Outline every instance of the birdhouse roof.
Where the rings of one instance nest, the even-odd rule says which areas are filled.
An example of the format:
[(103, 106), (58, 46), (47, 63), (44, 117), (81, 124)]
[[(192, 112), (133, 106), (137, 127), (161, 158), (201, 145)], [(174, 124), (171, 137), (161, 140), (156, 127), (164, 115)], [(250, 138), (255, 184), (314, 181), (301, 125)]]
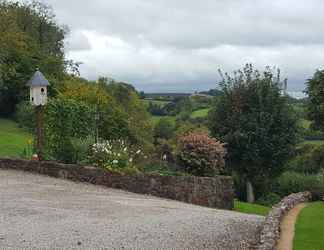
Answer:
[(45, 77), (38, 69), (34, 74), (32, 78), (27, 82), (27, 86), (48, 86), (49, 84), (48, 80)]

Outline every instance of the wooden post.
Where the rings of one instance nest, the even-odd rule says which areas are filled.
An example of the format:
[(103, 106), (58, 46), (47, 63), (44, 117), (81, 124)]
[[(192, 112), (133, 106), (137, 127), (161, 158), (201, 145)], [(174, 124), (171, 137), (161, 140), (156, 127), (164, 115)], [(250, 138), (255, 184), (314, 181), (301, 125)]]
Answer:
[(43, 109), (42, 105), (38, 105), (40, 106), (36, 106), (36, 131), (37, 145), (36, 143), (38, 159), (41, 161), (43, 158)]

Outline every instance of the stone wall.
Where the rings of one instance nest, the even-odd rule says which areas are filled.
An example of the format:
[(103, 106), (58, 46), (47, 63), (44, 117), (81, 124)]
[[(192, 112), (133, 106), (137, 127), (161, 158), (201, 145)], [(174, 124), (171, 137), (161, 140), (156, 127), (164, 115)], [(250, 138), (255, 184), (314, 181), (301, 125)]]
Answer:
[(310, 201), (312, 198), (311, 192), (301, 192), (299, 193), (291, 194), (283, 199), (277, 204), (274, 206), (267, 216), (261, 230), (260, 235), (259, 242), (255, 248), (259, 250), (271, 250), (275, 249), (277, 243), (280, 237), (280, 224), (284, 216), (293, 208), (297, 205), (301, 203)]
[(43, 174), (54, 177), (67, 179), (80, 182), (87, 182), (104, 186), (126, 190), (132, 192), (157, 196), (208, 207), (226, 209), (232, 209), (234, 204), (234, 198), (233, 181), (231, 177), (223, 176), (217, 176), (213, 178), (205, 177), (179, 176), (136, 175), (130, 176), (118, 175), (102, 169), (89, 166), (83, 166), (67, 164), (62, 164), (54, 162), (46, 162), (6, 159), (0, 159), (0, 169), (11, 169), (20, 170)]

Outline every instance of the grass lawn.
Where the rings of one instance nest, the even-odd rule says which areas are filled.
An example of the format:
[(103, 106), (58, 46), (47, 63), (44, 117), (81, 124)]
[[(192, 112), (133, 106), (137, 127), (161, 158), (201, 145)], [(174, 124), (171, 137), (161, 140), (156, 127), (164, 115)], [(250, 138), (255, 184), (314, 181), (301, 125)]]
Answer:
[(324, 145), (324, 140), (306, 140), (302, 142), (301, 145), (309, 144), (316, 145)]
[(191, 115), (191, 118), (198, 118), (205, 117), (207, 116), (209, 111), (210, 111), (210, 108), (204, 108), (206, 109), (202, 109), (194, 111)]
[(16, 123), (10, 120), (4, 119), (0, 119), (0, 157), (20, 157), (25, 148), (27, 148), (28, 144), (28, 140), (32, 140), (32, 135), (24, 130), (18, 127)]
[(298, 217), (295, 229), (294, 246), (293, 250), (320, 250), (324, 249), (324, 202), (315, 202), (310, 204), (302, 210)]
[(267, 215), (269, 211), (272, 208), (256, 204), (250, 204), (248, 203), (235, 200), (234, 203), (234, 210), (238, 212), (250, 214), (262, 215), (263, 216)]
[(152, 121), (154, 125), (156, 125), (158, 121), (162, 118), (166, 118), (171, 120), (169, 121), (175, 122), (176, 117), (174, 116), (152, 116)]

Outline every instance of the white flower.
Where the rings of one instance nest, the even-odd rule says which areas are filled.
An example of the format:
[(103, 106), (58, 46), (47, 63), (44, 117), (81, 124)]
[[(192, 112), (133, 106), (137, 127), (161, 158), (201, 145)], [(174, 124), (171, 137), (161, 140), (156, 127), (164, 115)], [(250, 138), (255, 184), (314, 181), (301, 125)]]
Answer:
[(113, 160), (113, 164), (118, 164), (118, 160)]
[(127, 147), (125, 147), (124, 150), (125, 153), (127, 151)]
[(132, 157), (131, 159), (130, 157), (129, 162), (132, 163), (133, 161)]
[(119, 157), (122, 155), (119, 153), (116, 155)]
[(139, 150), (135, 153), (138, 154), (142, 151), (140, 150)]

